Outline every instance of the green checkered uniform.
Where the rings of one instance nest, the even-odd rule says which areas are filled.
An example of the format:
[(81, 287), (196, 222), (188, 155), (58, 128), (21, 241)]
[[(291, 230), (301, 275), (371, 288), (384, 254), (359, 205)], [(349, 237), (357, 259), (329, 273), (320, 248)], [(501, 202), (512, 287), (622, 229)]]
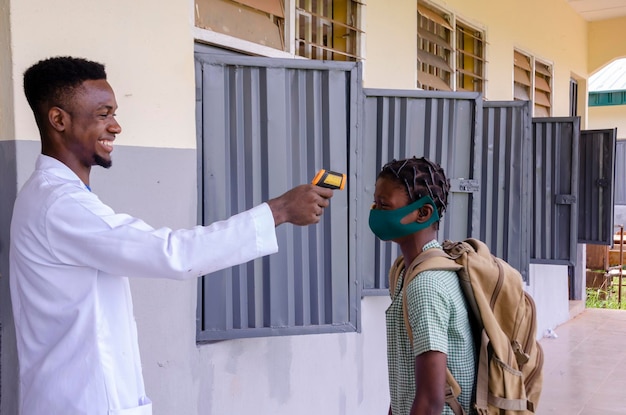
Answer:
[[(404, 275), (404, 269), (392, 294), (392, 303), (386, 311), (389, 379), (392, 413), (396, 415), (409, 415), (415, 394), (415, 380), (414, 367), (415, 357), (427, 351), (438, 351), (447, 355), (447, 366), (461, 387), (460, 403), (468, 414), (475, 374), (475, 350), (465, 300), (456, 273), (451, 271), (424, 271), (411, 281), (407, 289), (408, 314), (413, 333), (413, 347), (409, 340), (404, 318), (402, 304), (403, 299), (402, 290)], [(423, 249), (441, 249), (441, 245), (434, 240), (425, 245)], [(447, 403), (442, 414), (453, 414)]]

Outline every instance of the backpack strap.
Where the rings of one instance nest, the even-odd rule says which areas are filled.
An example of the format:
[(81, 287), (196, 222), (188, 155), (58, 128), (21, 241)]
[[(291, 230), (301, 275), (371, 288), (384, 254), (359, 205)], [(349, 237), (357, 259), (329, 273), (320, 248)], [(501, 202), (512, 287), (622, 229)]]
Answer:
[[(442, 249), (432, 248), (420, 253), (409, 266), (408, 270), (405, 274), (403, 284), (403, 288), (407, 287), (414, 278), (422, 272), (432, 270), (444, 270), (456, 272), (462, 268), (462, 266), (458, 264), (448, 255), (442, 250)], [(406, 290), (403, 290), (403, 309), (405, 325), (411, 342), (412, 344), (412, 329), (409, 323), (408, 314), (408, 310), (406, 306)], [(397, 278), (395, 280), (397, 284)], [(397, 273), (399, 274), (400, 269)]]
[(466, 413), (460, 404), (458, 400), (461, 390), (460, 386), (448, 368), (446, 368), (446, 378), (445, 397), (445, 401), (451, 409), (455, 415), (466, 415)]

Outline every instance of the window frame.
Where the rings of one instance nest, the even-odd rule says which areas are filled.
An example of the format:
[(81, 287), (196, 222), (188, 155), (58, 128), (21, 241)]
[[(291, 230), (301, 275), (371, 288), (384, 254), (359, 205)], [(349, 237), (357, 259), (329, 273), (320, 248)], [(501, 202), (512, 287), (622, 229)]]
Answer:
[[(456, 84), (456, 91), (475, 92), (484, 92), (486, 83), (486, 62), (485, 52), (486, 48), (485, 31), (479, 29), (461, 20), (457, 20), (455, 25), (456, 35), (457, 53), (456, 60), (456, 72), (455, 76)], [(465, 37), (474, 38), (471, 52), (468, 48), (459, 49), (458, 45), (460, 41), (460, 31), (465, 32)], [(479, 83), (481, 87), (470, 89), (459, 86), (459, 77), (466, 79), (473, 78), (473, 84)], [(471, 62), (471, 66), (479, 65), (483, 68), (479, 71), (472, 71), (465, 67), (468, 63), (465, 63), (461, 69), (459, 64), (461, 55), (465, 57), (464, 61)], [(476, 32), (473, 34), (461, 29), (468, 29)], [(474, 50), (481, 49), (480, 54), (476, 54)], [(474, 34), (478, 32), (481, 36)]]
[[(426, 90), (470, 92), (486, 93), (486, 30), (455, 15), (439, 7), (420, 1), (417, 5), (417, 87)], [(476, 66), (476, 61), (480, 61), (480, 71), (473, 72), (459, 63), (460, 55), (468, 56)], [(473, 43), (471, 48), (459, 48), (460, 32), (467, 33), (466, 37), (472, 37), (481, 43), (477, 44)], [(465, 79), (474, 78), (479, 80), (479, 87), (467, 88), (459, 86), (461, 77)], [(477, 49), (481, 49), (481, 56), (471, 52)], [(480, 33), (480, 36), (468, 32)]]
[[(356, 0), (343, 0), (335, 4), (336, 0), (317, 0), (318, 10), (312, 10), (314, 0), (295, 0), (295, 18), (294, 22), (296, 27), (295, 41), (296, 45), (293, 50), (296, 55), (310, 59), (321, 59), (343, 61), (355, 61), (363, 59), (359, 49), (359, 43), (364, 32), (360, 27), (362, 11), (358, 8), (364, 5)], [(319, 43), (319, 32), (317, 32), (318, 39), (315, 41), (315, 32), (306, 37), (300, 36), (301, 18), (308, 18), (312, 21), (317, 22), (317, 26), (324, 27), (330, 32), (331, 44), (326, 43), (322, 44)], [(335, 47), (335, 42), (340, 39), (346, 39), (344, 48)], [(350, 13), (355, 13), (356, 25), (350, 25), (349, 18)], [(341, 35), (337, 33), (345, 30), (351, 33)], [(303, 2), (307, 3), (309, 8), (301, 6)], [(301, 51), (301, 47), (306, 49), (303, 54)], [(337, 17), (345, 15), (343, 20)], [(313, 49), (317, 49), (313, 58)]]
[[(195, 5), (195, 11), (194, 38), (199, 42), (218, 45), (254, 55), (279, 58), (307, 58), (299, 54), (297, 37), (298, 29), (298, 20), (299, 10), (312, 14), (303, 9), (298, 7), (299, 1), (309, 1), (307, 0), (285, 0), (283, 10), (281, 35), (283, 42), (283, 50), (279, 49), (248, 40), (236, 35), (223, 33), (199, 26), (202, 5), (196, 0)], [(338, 7), (351, 5), (356, 10), (353, 25), (330, 18), (324, 18), (330, 26), (330, 32), (334, 34), (335, 26), (347, 27), (354, 33), (352, 46), (349, 51), (336, 50), (324, 47), (328, 53), (322, 53), (325, 59), (337, 61), (363, 61), (365, 54), (365, 49), (363, 39), (365, 32), (363, 23), (366, 3), (358, 0), (342, 0)], [(218, 0), (239, 6), (244, 9), (265, 13), (264, 7), (254, 7), (254, 0)], [(317, 60), (317, 57), (307, 59)], [(346, 21), (348, 13), (346, 12)]]
[(538, 117), (550, 117), (553, 113), (553, 93), (554, 65), (546, 60), (540, 59), (515, 47), (513, 55), (513, 100), (527, 100), (532, 102), (533, 116)]

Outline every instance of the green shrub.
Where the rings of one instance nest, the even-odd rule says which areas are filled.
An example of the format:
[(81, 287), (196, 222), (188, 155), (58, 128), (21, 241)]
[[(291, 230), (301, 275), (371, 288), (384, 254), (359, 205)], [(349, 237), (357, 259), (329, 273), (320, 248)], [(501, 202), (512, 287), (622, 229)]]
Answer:
[(626, 281), (622, 281), (622, 300), (620, 305), (618, 301), (619, 277), (615, 277), (609, 287), (604, 286), (599, 288), (587, 288), (586, 293), (586, 308), (621, 309), (626, 310)]

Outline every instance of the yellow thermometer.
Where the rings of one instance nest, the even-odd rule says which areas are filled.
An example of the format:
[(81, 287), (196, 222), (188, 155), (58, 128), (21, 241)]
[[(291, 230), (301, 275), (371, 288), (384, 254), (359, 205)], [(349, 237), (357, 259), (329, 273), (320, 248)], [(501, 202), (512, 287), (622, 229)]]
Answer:
[(320, 169), (312, 181), (312, 184), (322, 187), (333, 189), (343, 190), (345, 186), (346, 180), (346, 175), (344, 174), (331, 171), (323, 169)]

